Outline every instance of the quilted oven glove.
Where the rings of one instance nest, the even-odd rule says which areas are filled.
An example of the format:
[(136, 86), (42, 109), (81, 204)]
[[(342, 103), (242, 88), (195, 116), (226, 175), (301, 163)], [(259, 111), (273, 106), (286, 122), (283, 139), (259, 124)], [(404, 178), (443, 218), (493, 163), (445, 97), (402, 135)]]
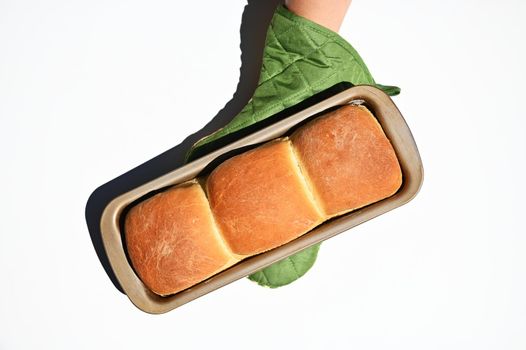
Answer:
[[(259, 81), (253, 96), (243, 110), (224, 127), (195, 143), (187, 156), (187, 160), (191, 160), (194, 152), (197, 148), (271, 116), (306, 99), (311, 96), (341, 82), (349, 82), (355, 85), (365, 84), (375, 85), (391, 95), (395, 95), (400, 92), (399, 88), (376, 84), (365, 64), (352, 46), (336, 33), (309, 20), (294, 14), (282, 5), (276, 9), (267, 32)], [(249, 276), (249, 279), (263, 286), (274, 288), (289, 284), (304, 275), (313, 265), (317, 257), (320, 245), (317, 244), (278, 262)]]

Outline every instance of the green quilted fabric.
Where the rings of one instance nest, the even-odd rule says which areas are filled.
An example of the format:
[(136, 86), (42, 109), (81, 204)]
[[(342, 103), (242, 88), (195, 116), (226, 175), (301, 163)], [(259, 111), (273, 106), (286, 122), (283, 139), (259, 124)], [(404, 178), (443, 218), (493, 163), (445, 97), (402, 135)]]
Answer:
[[(313, 95), (341, 82), (350, 82), (355, 85), (365, 84), (372, 85), (376, 83), (363, 61), (354, 48), (336, 33), (289, 11), (285, 6), (278, 6), (268, 29), (258, 86), (253, 96), (243, 110), (224, 127), (195, 143), (186, 158), (191, 159), (193, 151), (203, 145), (264, 119), (300, 102)], [(248, 277), (262, 286), (277, 287), (288, 284), (299, 278), (308, 271), (316, 260), (319, 244), (274, 264)], [(399, 94), (399, 88), (377, 85), (389, 94)]]

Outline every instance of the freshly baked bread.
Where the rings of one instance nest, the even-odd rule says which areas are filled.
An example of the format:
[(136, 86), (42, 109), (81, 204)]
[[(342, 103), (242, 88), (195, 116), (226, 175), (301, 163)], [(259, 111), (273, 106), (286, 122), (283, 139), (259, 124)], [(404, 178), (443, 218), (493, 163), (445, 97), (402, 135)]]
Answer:
[(300, 171), (289, 140), (279, 139), (231, 158), (218, 166), (210, 175), (207, 181), (207, 191), (211, 208), (223, 235), (234, 253), (247, 256), (257, 254), (284, 244), (305, 233), (322, 222), (324, 218), (315, 205)]
[(141, 279), (149, 289), (160, 295), (168, 295), (187, 288), (230, 266), (239, 260), (230, 251), (218, 231), (211, 213), (208, 202), (201, 186), (196, 182), (191, 182), (168, 190), (154, 196), (132, 208), (126, 217), (125, 223), (126, 241), (128, 254), (135, 269)]
[(367, 205), (390, 196), (396, 192), (402, 183), (402, 173), (395, 153), (390, 143), (376, 119), (364, 106), (347, 105), (314, 120), (297, 130), (291, 137), (292, 142), (300, 161), (300, 165), (307, 177), (314, 193), (327, 217), (336, 216)]
[(212, 171), (206, 180), (206, 193), (195, 179), (156, 195), (133, 207), (125, 218), (125, 231), (128, 254), (134, 268), (147, 287), (157, 294), (164, 295), (176, 293), (204, 280), (244, 258), (282, 245), (300, 236), (326, 220), (388, 197), (396, 192), (402, 181), (401, 169), (392, 146), (375, 118), (364, 106), (347, 105), (307, 123), (292, 134), (290, 138), (277, 139), (227, 160)]

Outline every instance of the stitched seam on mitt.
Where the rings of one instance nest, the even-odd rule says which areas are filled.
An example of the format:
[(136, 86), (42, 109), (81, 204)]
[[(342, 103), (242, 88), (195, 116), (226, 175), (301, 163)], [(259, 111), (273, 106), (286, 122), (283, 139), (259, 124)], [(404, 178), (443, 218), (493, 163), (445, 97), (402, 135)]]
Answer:
[[(275, 14), (282, 17), (291, 22), (292, 26), (283, 32), (279, 33), (280, 36), (288, 32), (293, 29), (299, 29), (301, 32), (301, 27), (307, 27), (317, 33), (325, 37), (328, 40), (310, 52), (293, 61), (279, 72), (271, 76), (267, 79), (260, 82), (257, 87), (271, 79), (272, 86), (276, 89), (273, 78), (281, 74), (292, 65), (307, 58), (318, 51), (330, 62), (330, 59), (320, 50), (328, 44), (334, 43), (350, 54), (353, 59), (362, 69), (362, 75), (370, 77), (371, 82), (374, 84), (374, 80), (364, 62), (351, 45), (336, 33), (327, 28), (321, 27), (305, 18), (297, 16), (282, 6), (277, 7)], [(259, 116), (272, 110), (281, 104), (285, 108), (285, 103), (298, 96), (305, 93), (305, 87), (299, 91), (261, 110), (256, 113), (252, 113), (250, 120), (245, 121), (233, 127), (227, 132), (217, 138), (225, 136), (255, 122), (259, 121)], [(197, 147), (202, 145), (208, 143), (210, 139), (220, 133), (225, 128), (222, 128), (204, 137), (192, 146), (192, 151)], [(338, 72), (334, 72), (328, 76), (314, 84), (307, 84), (311, 91), (313, 86), (318, 87)], [(276, 42), (288, 54), (281, 43), (273, 27), (272, 21), (268, 31), (272, 31)], [(252, 110), (254, 110), (252, 98), (245, 108), (249, 105)], [(312, 42), (312, 38), (302, 32), (306, 37)], [(302, 77), (305, 78), (300, 69), (298, 69), (301, 73)], [(266, 58), (272, 56), (265, 54)], [(330, 67), (334, 70), (332, 63)]]

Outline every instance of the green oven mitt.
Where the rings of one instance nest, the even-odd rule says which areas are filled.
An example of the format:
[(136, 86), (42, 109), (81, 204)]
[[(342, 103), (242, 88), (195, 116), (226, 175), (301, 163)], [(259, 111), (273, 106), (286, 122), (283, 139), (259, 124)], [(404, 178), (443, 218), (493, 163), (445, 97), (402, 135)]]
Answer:
[[(365, 84), (375, 85), (391, 95), (397, 95), (401, 90), (397, 87), (377, 85), (361, 58), (351, 45), (336, 33), (305, 18), (296, 15), (283, 6), (278, 6), (268, 28), (258, 86), (253, 96), (243, 110), (224, 127), (195, 143), (187, 156), (187, 160), (191, 160), (195, 150), (202, 146), (271, 116), (341, 82), (349, 82), (355, 85)], [(319, 243), (249, 276), (249, 279), (263, 286), (274, 288), (289, 284), (304, 275), (314, 265), (320, 247)]]

